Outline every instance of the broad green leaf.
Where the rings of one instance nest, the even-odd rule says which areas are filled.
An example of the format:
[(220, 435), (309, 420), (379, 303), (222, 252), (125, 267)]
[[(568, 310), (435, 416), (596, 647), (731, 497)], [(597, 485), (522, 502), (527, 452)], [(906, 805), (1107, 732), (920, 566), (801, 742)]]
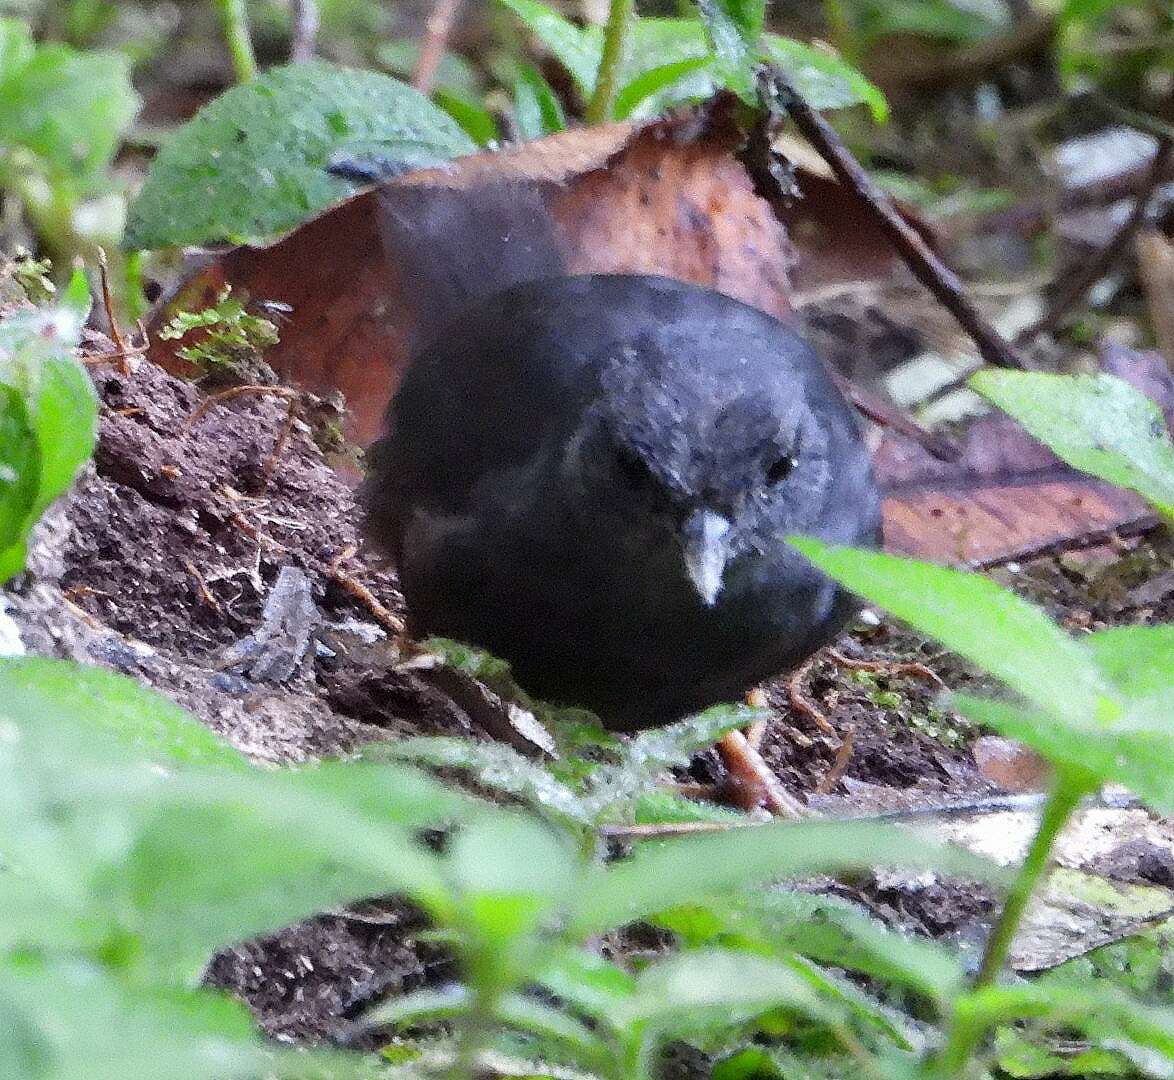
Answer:
[(1168, 684), (1162, 692), (1130, 702), (1127, 713), (1104, 723), (1091, 718), (1083, 722), (1059, 721), (1050, 715), (991, 700), (960, 694), (951, 695), (950, 706), (963, 715), (1033, 748), (1053, 764), (1064, 769), (1071, 775), (1093, 778), (1087, 783), (1115, 781), (1125, 785), (1155, 809), (1166, 813), (1174, 808), (1174, 774), (1169, 764), (1174, 757), (1174, 694)]
[(975, 374), (970, 381), (972, 387), (1021, 423), (1028, 431), (1074, 468), (1138, 492), (1169, 520), (1174, 520), (1174, 447), (1162, 413), (1158, 406), (1123, 380), (1109, 374), (1072, 375), (986, 370)]
[[(618, 120), (628, 119), (639, 107), (650, 103), (655, 107), (657, 99), (665, 96), (668, 91), (679, 90), (684, 81), (706, 70), (714, 62), (710, 56), (698, 56), (683, 59), (646, 70), (624, 85), (617, 96), (614, 107), (614, 118)], [(662, 111), (657, 108), (651, 108), (652, 113)], [(697, 96), (705, 96), (704, 91)]]
[(1174, 685), (1174, 624), (1152, 626), (1125, 626), (1109, 628), (1092, 633), (1084, 639), (1105, 675), (1128, 698), (1139, 698), (1164, 691)]
[(446, 111), (479, 146), (486, 146), (499, 140), (499, 133), (496, 119), (478, 100), (447, 89), (439, 89), (433, 94), (437, 104)]
[(335, 763), (294, 770), (183, 770), (153, 793), (154, 811), (139, 824), (127, 854), (97, 876), (91, 890), (101, 909), (122, 912), (121, 929), (142, 939), (144, 954), (140, 965), (161, 978), (190, 976), (210, 954), (238, 940), (275, 930), (314, 913), (375, 895), (402, 893), (435, 910), (449, 910), (451, 904), (438, 857), (413, 838), (418, 824), (442, 825), (453, 816), (444, 788), (404, 770), (359, 762)]
[(969, 5), (946, 0), (855, 0), (857, 15), (856, 24), (858, 33), (865, 43), (890, 34), (906, 34), (961, 43), (978, 41), (1008, 27), (1009, 19), (999, 5)]
[(131, 989), (99, 971), (77, 965), (54, 967), (0, 963), (0, 1061), (8, 1080), (184, 1080), (252, 1080), (260, 1075), (279, 1080), (362, 1080), (371, 1076), (371, 1064), (360, 1057), (316, 1051), (285, 1051), (261, 1039), (242, 1005), (207, 991), (172, 993)]
[(567, 899), (579, 875), (579, 859), (568, 843), (568, 839), (535, 818), (500, 810), (494, 814), (479, 814), (458, 830), (450, 845), (447, 866), (453, 885), (467, 895), (526, 896), (547, 907), (559, 906)]
[[(0, 384), (13, 392), (8, 397), (9, 435), (14, 435), (16, 427), (27, 426), (36, 443), (36, 486), (22, 520), (12, 533), (11, 521), (0, 530), (10, 539), (0, 552), (0, 581), (23, 569), (26, 536), (46, 507), (66, 491), (93, 450), (97, 429), (97, 400), (89, 376), (72, 353), (89, 310), (89, 295), (83, 274), (75, 273), (59, 304), (52, 307), (12, 313), (0, 322)], [(15, 442), (4, 452), (20, 454)], [(17, 422), (14, 414), (23, 409), (24, 420)]]
[(633, 976), (615, 964), (592, 952), (565, 945), (555, 947), (550, 950), (543, 965), (534, 974), (535, 981), (580, 1013), (593, 1018), (618, 1013), (636, 992), (636, 982)]
[(717, 833), (645, 843), (629, 858), (606, 868), (597, 867), (586, 877), (571, 924), (573, 931), (584, 935), (602, 932), (718, 892), (782, 879), (835, 873), (884, 865), (940, 871), (979, 879), (999, 877), (1002, 873), (985, 860), (898, 828), (874, 823), (842, 822), (784, 822), (736, 828)]
[(476, 150), (475, 144), (448, 114), (415, 90), (387, 76), (314, 61), (270, 70), (251, 82), (233, 88), (208, 105), (170, 139), (158, 155), (131, 210), (125, 245), (140, 248), (272, 238), (353, 192), (353, 185), (326, 172), (332, 161), (349, 156), (411, 166), (437, 163)]
[(621, 1029), (642, 1021), (661, 1031), (686, 1036), (708, 1014), (716, 1013), (723, 1023), (737, 1023), (778, 1007), (789, 1007), (814, 1017), (829, 1013), (805, 981), (783, 962), (751, 953), (714, 948), (687, 951), (651, 965), (637, 976), (635, 994), (614, 1008), (611, 1017), (613, 1024)]
[(989, 987), (961, 997), (956, 1005), (965, 1022), (1009, 1023), (1021, 1020), (1039, 1020), (1054, 1029), (1074, 1027), (1098, 1038), (1125, 1038), (1157, 1051), (1168, 1061), (1174, 1060), (1174, 1016), (1169, 1009), (1148, 1007), (1119, 991), (1073, 980), (1050, 982), (1022, 982), (1012, 986)]
[(757, 52), (761, 19), (751, 34), (737, 21), (737, 14), (744, 7), (738, 0), (697, 0), (714, 55), (721, 67), (723, 80), (739, 94), (749, 98), (753, 87), (751, 64)]
[(440, 989), (426, 989), (392, 997), (364, 1013), (362, 1019), (364, 1026), (378, 1026), (387, 1025), (410, 1026), (422, 1023), (455, 1018), (465, 1013), (473, 997), (466, 985), (454, 984)]
[(867, 105), (874, 120), (879, 123), (888, 119), (888, 105), (883, 93), (854, 67), (829, 50), (772, 34), (764, 36), (765, 59), (779, 66), (811, 106), (821, 110), (839, 109), (861, 103)]
[(537, 0), (499, 0), (502, 4), (516, 15), (542, 42), (573, 78), (581, 94), (585, 97), (589, 96), (594, 87), (600, 61), (601, 46), (581, 29), (551, 8)]
[(655, 920), (693, 944), (735, 944), (778, 955), (796, 953), (831, 966), (860, 972), (888, 982), (910, 987), (944, 1004), (962, 984), (963, 972), (955, 957), (931, 941), (896, 932), (847, 902), (824, 895), (777, 889), (745, 891), (707, 903), (696, 903), (662, 913)]
[(79, 721), (116, 737), (139, 757), (166, 763), (182, 762), (248, 768), (246, 758), (170, 700), (127, 677), (102, 668), (43, 658), (0, 659), (0, 714), (26, 724), (47, 718)]
[(36, 155), (48, 173), (60, 182), (72, 182), (78, 195), (89, 194), (96, 188), (118, 147), (123, 133), (138, 112), (139, 100), (130, 83), (129, 59), (117, 54), (96, 52), (82, 53), (64, 45), (40, 45), (31, 56), (19, 35), (10, 31), (0, 36), (0, 48), (14, 51), (15, 67), (0, 66), (0, 148), (22, 146)]
[(589, 1068), (605, 1067), (612, 1056), (611, 1048), (580, 1021), (527, 995), (513, 993), (504, 996), (498, 1006), (497, 1015), (500, 1022), (570, 1050), (579, 1064)]
[(513, 86), (515, 109), (515, 117), (519, 131), (524, 139), (536, 139), (565, 129), (566, 123), (561, 104), (553, 90), (539, 71), (530, 64), (520, 63)]
[(19, 553), (16, 557), (23, 563), (24, 541), (28, 529), (30, 516), (41, 485), (42, 466), (40, 444), (32, 425), (23, 397), (15, 388), (0, 383), (0, 549), (5, 552), (17, 545)]
[(1067, 634), (1040, 609), (983, 576), (881, 553), (828, 545), (810, 538), (795, 538), (790, 541), (830, 577), (985, 669), (1047, 713), (1077, 724), (1112, 708), (1112, 687), (1098, 669), (1090, 652)]
[(24, 20), (5, 18), (0, 21), (0, 85), (18, 76), (21, 69), (32, 59), (36, 47), (28, 25)]
[(728, 19), (733, 24), (744, 41), (752, 48), (756, 45), (763, 26), (766, 9), (766, 0), (718, 0)]
[(479, 784), (520, 797), (539, 810), (567, 823), (586, 825), (592, 822), (591, 813), (576, 793), (553, 777), (548, 770), (509, 747), (499, 743), (475, 743), (468, 740), (440, 737), (422, 737), (373, 746), (366, 751), (368, 756), (405, 760), (443, 768), (453, 768), (471, 771)]
[[(213, 951), (250, 935), (271, 931), (325, 908), (384, 893), (403, 892), (440, 911), (452, 908), (439, 857), (413, 839), (418, 829), (458, 821), (474, 803), (411, 770), (357, 761), (275, 771), (223, 764), (224, 749), (186, 729), (179, 711), (160, 709), (158, 698), (120, 677), (48, 661), (7, 662), (6, 707), (0, 711), (0, 851), (10, 872), (0, 875), (0, 896), (15, 907), (16, 926), (5, 923), (0, 942), (56, 952), (106, 938), (125, 941), (126, 961), (159, 981), (193, 979)], [(30, 907), (38, 898), (52, 918), (36, 923)], [(486, 805), (476, 815), (485, 828), (498, 812)], [(77, 687), (60, 684), (73, 671)]]

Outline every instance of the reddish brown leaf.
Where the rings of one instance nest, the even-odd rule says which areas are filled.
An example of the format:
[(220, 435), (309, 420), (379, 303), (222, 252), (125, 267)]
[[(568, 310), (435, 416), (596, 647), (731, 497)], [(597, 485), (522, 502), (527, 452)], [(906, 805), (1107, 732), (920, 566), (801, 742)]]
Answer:
[[(1139, 496), (1072, 471), (1005, 414), (993, 414), (971, 423), (963, 437), (961, 458), (954, 462), (939, 462), (908, 437), (887, 431), (873, 460), (887, 494), (884, 509), (885, 547), (894, 552), (937, 560), (983, 566), (1096, 543), (1116, 532), (1131, 532), (1150, 527), (1156, 519)], [(1114, 347), (1103, 358), (1104, 369), (1127, 380), (1162, 405), (1169, 419), (1174, 412), (1174, 382), (1159, 355)]]

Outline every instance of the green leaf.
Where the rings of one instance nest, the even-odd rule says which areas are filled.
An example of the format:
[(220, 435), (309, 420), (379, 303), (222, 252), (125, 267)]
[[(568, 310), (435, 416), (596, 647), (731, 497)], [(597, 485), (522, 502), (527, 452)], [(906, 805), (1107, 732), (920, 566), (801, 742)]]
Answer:
[(1174, 521), (1174, 448), (1162, 413), (1158, 406), (1123, 380), (1104, 373), (1074, 376), (990, 370), (976, 373), (970, 380), (972, 387), (1021, 423), (1029, 432), (1070, 465), (1099, 478), (1138, 492), (1169, 520)]
[(520, 62), (513, 87), (515, 107), (515, 117), (519, 132), (524, 139), (535, 139), (565, 129), (566, 123), (561, 104), (553, 90), (538, 70), (531, 65)]
[(0, 384), (0, 550), (6, 551), (16, 545), (21, 547), (20, 560), (23, 564), (23, 543), (27, 532), (28, 522), (40, 488), (42, 467), (40, 445), (32, 426), (23, 398), (15, 388)]
[(0, 713), (27, 722), (39, 717), (84, 718), (92, 728), (115, 736), (141, 758), (170, 763), (213, 764), (237, 768), (249, 768), (245, 757), (168, 699), (129, 678), (105, 669), (45, 658), (14, 658), (0, 660)]
[[(742, 3), (738, 0), (697, 0), (715, 57), (723, 69), (723, 78), (736, 92), (748, 94), (752, 87), (751, 62), (756, 53), (761, 26), (761, 12), (756, 23), (747, 11), (758, 5)], [(748, 29), (753, 22), (753, 30)]]
[(362, 1019), (364, 1026), (396, 1025), (404, 1027), (458, 1017), (466, 1011), (472, 998), (469, 988), (459, 983), (439, 989), (426, 989), (392, 997), (364, 1013)]
[(601, 43), (539, 0), (499, 0), (503, 5), (511, 11), (533, 32), (568, 71), (583, 96), (588, 97), (594, 88), (601, 56)]
[[(0, 386), (6, 387), (8, 437), (17, 440), (0, 452), (11, 468), (20, 459), (28, 469), (36, 465), (34, 479), (10, 480), (23, 492), (25, 482), (36, 484), (25, 508), (24, 518), (16, 525), (7, 521), (0, 530), (9, 540), (0, 552), (0, 580), (4, 580), (23, 569), (26, 536), (46, 507), (66, 491), (93, 449), (97, 428), (97, 399), (88, 375), (72, 353), (88, 311), (88, 291), (84, 291), (84, 279), (75, 275), (59, 306), (13, 313), (0, 322)], [(35, 463), (30, 448), (18, 448), (30, 433), (35, 443)], [(7, 508), (12, 512), (16, 505), (10, 500)]]
[(42, 45), (29, 55), (25, 38), (10, 29), (0, 34), (0, 51), (12, 52), (17, 67), (0, 66), (0, 131), (7, 146), (21, 146), (33, 152), (55, 180), (73, 182), (79, 194), (90, 194), (103, 178), (125, 131), (138, 112), (139, 100), (131, 85), (129, 59), (118, 54), (97, 52), (81, 53), (65, 45)]
[(476, 150), (476, 146), (449, 115), (417, 91), (389, 77), (372, 72), (347, 69), (317, 61), (269, 70), (249, 83), (234, 87), (205, 107), (163, 146), (131, 211), (125, 245), (134, 248), (154, 248), (185, 244), (203, 244), (226, 239), (254, 240), (272, 238), (353, 192), (353, 185), (326, 172), (338, 157), (370, 158), (410, 166), (433, 164)]
[(1080, 723), (1111, 707), (1112, 690), (1087, 649), (1068, 635), (1040, 609), (983, 576), (881, 553), (828, 545), (809, 538), (794, 538), (790, 542), (829, 576), (985, 669), (1044, 711), (1069, 722)]
[(16, 78), (24, 66), (32, 59), (36, 47), (28, 24), (24, 21), (16, 19), (0, 19), (0, 73), (4, 73), (0, 85)]
[(726, 1024), (742, 1022), (771, 1009), (789, 1007), (811, 1016), (828, 1015), (816, 994), (789, 966), (776, 960), (751, 953), (714, 948), (689, 951), (652, 964), (637, 977), (635, 994), (614, 1008), (609, 1019), (620, 1029), (646, 1022), (661, 1032), (688, 1036), (699, 1021), (717, 1019)]
[[(242, 938), (279, 928), (322, 909), (380, 894), (403, 892), (438, 912), (453, 907), (438, 857), (413, 839), (418, 830), (461, 820), (475, 807), (480, 828), (491, 828), (498, 812), (455, 793), (413, 771), (365, 762), (335, 762), (302, 769), (273, 771), (245, 767), (236, 754), (197, 734), (194, 722), (121, 677), (48, 661), (9, 661), (0, 716), (0, 847), (8, 872), (0, 875), (0, 898), (7, 916), (0, 928), (0, 945), (34, 947), (50, 954), (119, 941), (123, 962), (159, 982), (193, 979), (212, 952)], [(63, 684), (71, 672), (77, 686)]]
[(447, 861), (448, 872), (456, 888), (470, 896), (523, 896), (545, 908), (558, 907), (568, 898), (579, 877), (579, 859), (569, 845), (566, 837), (532, 817), (500, 810), (497, 814), (479, 814), (458, 831), (451, 843)]
[[(617, 96), (614, 108), (614, 119), (621, 120), (629, 118), (641, 105), (663, 96), (665, 92), (676, 88), (689, 77), (704, 71), (712, 65), (713, 59), (707, 56), (698, 56), (672, 62), (644, 71), (624, 85)], [(662, 110), (653, 108), (654, 113)]]
[(993, 5), (971, 6), (945, 0), (856, 0), (860, 10), (856, 29), (864, 45), (888, 35), (903, 34), (961, 43), (978, 41), (1008, 27), (1010, 21), (1004, 8)]
[(448, 89), (435, 90), (434, 97), (438, 105), (446, 111), (479, 146), (485, 146), (498, 141), (500, 137), (496, 120), (490, 112), (481, 105), (479, 101)]
[(250, 1080), (261, 1075), (278, 1080), (360, 1080), (371, 1077), (370, 1064), (361, 1057), (314, 1051), (283, 1051), (261, 1039), (242, 1005), (207, 991), (166, 993), (128, 988), (101, 972), (81, 966), (44, 967), (0, 962), (0, 1068), (9, 1080), (174, 1080)]
[(992, 700), (955, 693), (950, 699), (951, 707), (963, 715), (1035, 749), (1049, 761), (1073, 775), (1090, 777), (1100, 782), (1115, 781), (1124, 784), (1155, 809), (1166, 812), (1174, 808), (1174, 774), (1168, 766), (1174, 755), (1174, 726), (1169, 721), (1174, 712), (1174, 695), (1167, 684), (1163, 692), (1132, 701), (1126, 714), (1102, 723), (1091, 717), (1081, 722), (1059, 721), (1053, 717)]
[(1105, 675), (1129, 698), (1141, 698), (1164, 691), (1174, 684), (1174, 624), (1153, 626), (1126, 626), (1109, 628), (1092, 633), (1084, 639)]
[(655, 920), (693, 944), (735, 944), (783, 957), (795, 953), (827, 965), (865, 973), (885, 982), (907, 986), (943, 1004), (949, 1001), (963, 982), (963, 972), (956, 958), (935, 943), (892, 930), (845, 901), (823, 895), (777, 889), (747, 891), (703, 904), (692, 904), (660, 914)]
[(936, 870), (985, 880), (1002, 873), (984, 860), (898, 828), (871, 823), (845, 822), (784, 822), (730, 829), (722, 833), (676, 838), (642, 845), (631, 857), (608, 868), (595, 868), (585, 879), (570, 927), (584, 935), (599, 933), (721, 891), (780, 879), (830, 874), (885, 865)]
[(454, 768), (470, 771), (479, 784), (520, 797), (540, 811), (568, 824), (591, 825), (592, 815), (576, 793), (553, 777), (548, 770), (509, 747), (499, 743), (475, 743), (468, 740), (440, 737), (422, 737), (373, 746), (367, 750), (367, 756), (405, 760), (442, 768)]
[(961, 998), (957, 1005), (965, 1023), (978, 1022), (985, 1024), (1006, 1023), (1029, 1019), (1043, 1020), (1052, 1029), (1074, 1027), (1097, 1038), (1113, 1040), (1123, 1037), (1158, 1052), (1168, 1061), (1174, 1060), (1174, 1018), (1169, 1009), (1147, 1007), (1124, 993), (1073, 980), (1051, 982), (1023, 982), (1015, 985), (984, 988)]
[(820, 110), (838, 109), (862, 103), (867, 105), (874, 120), (880, 124), (888, 119), (889, 109), (883, 93), (854, 67), (829, 50), (768, 33), (764, 38), (764, 58), (780, 67), (811, 106)]

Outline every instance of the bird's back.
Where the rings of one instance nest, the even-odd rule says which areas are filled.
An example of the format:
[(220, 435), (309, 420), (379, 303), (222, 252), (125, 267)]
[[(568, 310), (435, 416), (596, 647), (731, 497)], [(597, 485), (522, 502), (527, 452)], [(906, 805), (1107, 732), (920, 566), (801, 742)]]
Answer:
[[(388, 434), (372, 448), (366, 494), (369, 533), (397, 559), (414, 630), (467, 640), (511, 660), (523, 686), (540, 696), (596, 709), (615, 727), (660, 722), (735, 694), (807, 655), (831, 636), (852, 608), (846, 597), (782, 544), (750, 572), (739, 572), (715, 608), (699, 605), (670, 550), (650, 550), (635, 557), (620, 545), (616, 527), (567, 514), (549, 473), (535, 473), (574, 438), (586, 410), (608, 389), (600, 380), (608, 364), (628, 356), (632, 380), (663, 378), (663, 363), (689, 368), (692, 400), (725, 394), (740, 380), (753, 389), (764, 365), (790, 385), (844, 459), (832, 463), (827, 496), (806, 531), (847, 542), (872, 542), (877, 526), (876, 495), (854, 419), (824, 367), (803, 340), (768, 315), (712, 291), (656, 276), (597, 275), (546, 279), (518, 285), (469, 308), (420, 351), (388, 411)], [(652, 386), (671, 399), (675, 388)]]

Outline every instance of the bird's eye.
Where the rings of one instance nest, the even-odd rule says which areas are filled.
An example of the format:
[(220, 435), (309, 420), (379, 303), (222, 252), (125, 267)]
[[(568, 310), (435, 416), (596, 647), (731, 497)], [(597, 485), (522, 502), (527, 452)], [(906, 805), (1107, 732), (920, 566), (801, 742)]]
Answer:
[(655, 479), (651, 472), (647, 463), (641, 455), (629, 448), (621, 447), (616, 452), (615, 458), (617, 471), (627, 487), (633, 490), (641, 490), (655, 486)]
[(766, 472), (766, 480), (768, 484), (774, 485), (786, 479), (794, 469), (796, 460), (793, 454), (787, 454), (777, 460), (769, 466)]

